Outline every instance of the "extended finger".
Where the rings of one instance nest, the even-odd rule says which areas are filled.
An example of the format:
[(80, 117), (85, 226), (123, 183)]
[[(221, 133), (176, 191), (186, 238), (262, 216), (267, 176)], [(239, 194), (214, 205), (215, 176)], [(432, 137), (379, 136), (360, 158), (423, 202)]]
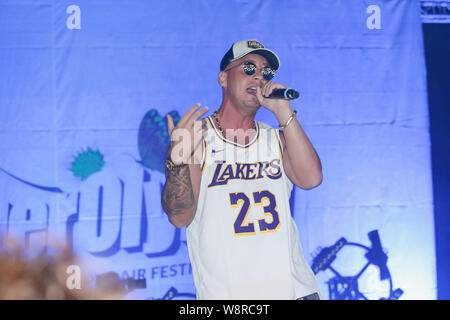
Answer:
[(185, 123), (189, 121), (191, 117), (201, 106), (200, 102), (199, 104), (198, 102), (197, 104), (190, 108), (183, 116), (180, 120), (179, 124), (181, 125), (179, 126), (184, 126)]
[(208, 107), (204, 107), (204, 108), (195, 114), (193, 120), (194, 118), (194, 122), (196, 121), (210, 109)]
[(172, 132), (174, 128), (174, 122), (172, 118), (168, 113), (167, 116), (167, 120), (168, 134), (170, 138)]

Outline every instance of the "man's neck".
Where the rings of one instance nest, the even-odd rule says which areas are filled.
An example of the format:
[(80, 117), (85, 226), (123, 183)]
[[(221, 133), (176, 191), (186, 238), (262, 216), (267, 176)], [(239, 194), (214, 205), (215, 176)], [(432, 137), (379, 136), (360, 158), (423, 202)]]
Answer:
[(240, 144), (247, 144), (255, 137), (256, 133), (256, 125), (254, 119), (258, 108), (251, 109), (237, 108), (232, 104), (225, 104), (223, 102), (217, 113), (217, 117), (221, 127), (223, 131), (223, 135), (228, 139)]
[(239, 108), (230, 103), (222, 103), (222, 104), (218, 111), (218, 116), (221, 126), (223, 130), (228, 129), (243, 129), (244, 131), (249, 129), (254, 128), (254, 121), (256, 113), (259, 108)]

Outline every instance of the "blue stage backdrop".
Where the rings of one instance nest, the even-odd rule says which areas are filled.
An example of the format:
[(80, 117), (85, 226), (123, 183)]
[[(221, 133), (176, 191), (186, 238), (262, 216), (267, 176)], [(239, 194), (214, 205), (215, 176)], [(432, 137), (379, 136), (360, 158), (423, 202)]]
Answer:
[[(305, 256), (316, 272), (324, 298), (335, 299), (355, 298), (436, 299), (433, 208), (425, 67), (419, 1), (411, 0), (233, 1), (53, 0), (0, 0), (0, 234), (19, 238), (33, 254), (57, 235), (75, 248), (88, 266), (91, 277), (106, 272), (115, 272), (122, 278), (146, 279), (146, 287), (130, 292), (125, 298), (152, 299), (194, 298), (195, 291), (186, 244), (185, 229), (177, 229), (170, 224), (160, 205), (161, 188), (165, 180), (162, 163), (167, 141), (165, 114), (182, 115), (197, 102), (210, 107), (210, 114), (221, 104), (221, 89), (217, 82), (220, 60), (235, 40), (257, 39), (280, 55), (281, 67), (274, 80), (300, 90), (301, 98), (291, 103), (322, 160), (324, 179), (320, 187), (307, 191), (294, 188), (291, 204)], [(276, 117), (262, 107), (257, 119), (277, 127)]]

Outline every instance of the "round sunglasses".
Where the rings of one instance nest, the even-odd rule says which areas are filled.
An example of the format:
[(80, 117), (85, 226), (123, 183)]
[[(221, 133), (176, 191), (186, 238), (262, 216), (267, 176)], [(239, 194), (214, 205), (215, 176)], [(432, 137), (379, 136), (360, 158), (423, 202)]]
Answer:
[[(244, 73), (250, 76), (254, 74), (255, 74), (257, 68), (255, 64), (247, 61), (232, 67), (224, 70), (224, 71), (228, 71), (238, 66), (242, 65)], [(268, 81), (270, 81), (275, 75), (275, 70), (269, 67), (264, 67), (262, 68), (261, 69), (261, 73), (264, 79)]]

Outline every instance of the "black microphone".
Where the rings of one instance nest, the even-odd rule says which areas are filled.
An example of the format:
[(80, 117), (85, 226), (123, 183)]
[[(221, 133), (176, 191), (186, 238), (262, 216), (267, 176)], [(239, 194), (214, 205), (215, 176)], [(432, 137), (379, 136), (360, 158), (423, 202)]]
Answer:
[(292, 89), (288, 88), (284, 89), (274, 89), (272, 93), (270, 94), (269, 98), (281, 98), (290, 100), (295, 99), (299, 97), (299, 93), (296, 91)]

